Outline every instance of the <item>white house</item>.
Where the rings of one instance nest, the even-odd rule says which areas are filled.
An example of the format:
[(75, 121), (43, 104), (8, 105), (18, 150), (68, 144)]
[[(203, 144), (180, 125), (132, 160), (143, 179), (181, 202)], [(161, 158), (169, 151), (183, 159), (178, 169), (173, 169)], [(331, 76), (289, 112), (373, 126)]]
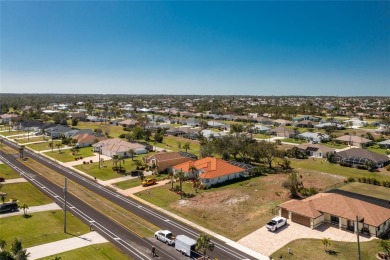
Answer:
[(93, 149), (95, 153), (101, 151), (101, 154), (111, 157), (115, 155), (123, 156), (126, 157), (131, 157), (130, 150), (133, 150), (135, 154), (144, 154), (148, 152), (145, 145), (144, 145), (137, 143), (132, 143), (116, 138), (111, 138), (113, 139), (109, 139), (101, 141), (93, 145)]

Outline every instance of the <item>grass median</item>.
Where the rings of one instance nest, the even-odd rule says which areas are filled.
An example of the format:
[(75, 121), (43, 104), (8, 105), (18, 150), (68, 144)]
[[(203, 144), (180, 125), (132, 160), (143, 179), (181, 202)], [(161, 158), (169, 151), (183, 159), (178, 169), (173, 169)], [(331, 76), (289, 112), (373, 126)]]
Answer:
[[(72, 181), (69, 181), (68, 186), (68, 192), (72, 194), (83, 201), (88, 204), (96, 210), (115, 221), (127, 229), (141, 237), (152, 237), (155, 231), (160, 229), (146, 220), (141, 218), (127, 210), (113, 203), (101, 196)], [(23, 163), (57, 185), (63, 187), (64, 183), (64, 176), (31, 159), (20, 161)]]

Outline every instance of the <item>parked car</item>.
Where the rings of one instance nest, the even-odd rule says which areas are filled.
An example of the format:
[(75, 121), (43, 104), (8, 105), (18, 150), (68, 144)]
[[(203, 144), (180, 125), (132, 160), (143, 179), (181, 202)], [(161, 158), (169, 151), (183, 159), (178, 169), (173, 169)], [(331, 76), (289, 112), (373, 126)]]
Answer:
[(287, 224), (287, 219), (283, 217), (276, 217), (271, 220), (271, 221), (267, 223), (266, 228), (271, 231), (275, 231), (279, 228)]
[(17, 211), (18, 209), (18, 204), (15, 202), (8, 202), (10, 203), (6, 203), (0, 204), (0, 212), (2, 212)]
[(1, 177), (0, 178), (0, 182), (5, 182), (5, 178)]
[(147, 178), (143, 181), (142, 182), (142, 186), (148, 186), (156, 184), (157, 180), (153, 178)]
[(169, 245), (173, 245), (175, 242), (175, 236), (168, 230), (160, 230), (156, 232), (155, 233), (155, 237), (156, 239)]

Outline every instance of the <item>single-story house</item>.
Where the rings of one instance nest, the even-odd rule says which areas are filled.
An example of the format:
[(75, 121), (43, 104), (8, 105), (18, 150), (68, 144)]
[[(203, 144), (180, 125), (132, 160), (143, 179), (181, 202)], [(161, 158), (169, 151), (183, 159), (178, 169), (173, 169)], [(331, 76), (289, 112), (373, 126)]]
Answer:
[(303, 121), (298, 121), (293, 124), (297, 127), (312, 128), (319, 123), (317, 123), (317, 122), (309, 120), (301, 120)]
[(390, 149), (390, 138), (389, 140), (385, 140), (381, 142), (380, 142), (377, 144), (381, 147), (379, 148)]
[(115, 156), (116, 155), (127, 157), (131, 156), (129, 150), (133, 150), (135, 154), (144, 154), (148, 152), (145, 145), (143, 145), (138, 143), (134, 143), (128, 142), (117, 138), (113, 138), (111, 139), (107, 139), (99, 142), (92, 145), (93, 147), (94, 152), (99, 152), (101, 149), (101, 154), (111, 157)]
[(226, 134), (225, 132), (218, 132), (206, 129), (200, 131), (201, 135), (207, 139), (210, 139), (212, 137), (219, 138), (227, 135)]
[(344, 136), (337, 137), (335, 140), (339, 142), (344, 143), (348, 145), (355, 146), (359, 146), (363, 147), (368, 145), (372, 143), (373, 142), (372, 140), (357, 136), (349, 135), (342, 135)]
[(321, 123), (313, 126), (315, 127), (313, 128), (322, 129), (332, 128), (340, 130), (345, 129), (345, 127), (343, 125), (335, 123), (327, 122), (323, 123)]
[(136, 120), (132, 119), (128, 119), (126, 120), (125, 120), (118, 122), (118, 125), (125, 127), (135, 127), (139, 122)]
[(43, 123), (39, 121), (32, 120), (28, 120), (26, 121), (22, 121), (17, 125), (15, 125), (14, 129), (16, 129), (24, 131), (28, 131), (41, 132), (41, 131), (44, 127), (44, 123)]
[(333, 156), (333, 161), (339, 163), (343, 162), (344, 163), (349, 163), (353, 165), (351, 166), (365, 165), (367, 161), (369, 161), (374, 162), (377, 168), (381, 168), (388, 164), (390, 160), (388, 156), (380, 154), (370, 151), (366, 149), (358, 148), (352, 148), (350, 149), (335, 153), (334, 158)]
[(185, 122), (187, 126), (190, 126), (194, 127), (195, 126), (199, 126), (200, 122), (200, 120), (193, 118), (188, 118)]
[[(193, 178), (197, 175), (203, 186), (207, 187), (233, 179), (238, 178), (245, 176), (246, 169), (233, 165), (228, 162), (218, 158), (208, 157), (194, 161), (190, 161), (173, 166), (174, 172), (184, 171), (186, 178)], [(193, 166), (195, 168), (193, 172), (192, 170)]]
[(46, 135), (52, 137), (53, 139), (57, 139), (62, 137), (61, 136), (69, 137), (69, 134), (74, 130), (71, 128), (66, 126), (60, 125), (56, 125), (56, 126), (45, 129), (45, 133)]
[(356, 127), (363, 127), (368, 125), (368, 122), (367, 121), (363, 121), (358, 119), (352, 119), (344, 121), (345, 124), (348, 128), (349, 126)]
[(179, 152), (163, 152), (155, 154), (148, 156), (143, 157), (143, 161), (148, 165), (149, 169), (152, 169), (154, 167), (158, 168), (158, 172), (159, 172), (163, 171), (172, 167), (175, 165), (183, 163), (188, 161), (195, 160), (198, 158), (194, 155), (189, 153)]
[(282, 119), (277, 119), (275, 120), (274, 121), (274, 125), (279, 126), (288, 126), (292, 125), (293, 122), (288, 120)]
[(253, 132), (260, 133), (268, 133), (270, 132), (270, 128), (263, 125), (257, 124), (259, 125), (255, 125), (252, 129), (255, 131)]
[(359, 233), (379, 237), (386, 233), (390, 228), (390, 209), (373, 204), (365, 201), (339, 194), (333, 193), (320, 193), (303, 200), (291, 200), (279, 205), (279, 215), (283, 217), (291, 219), (291, 221), (314, 229), (324, 223), (329, 223), (341, 229), (357, 232), (357, 223), (359, 226)]
[(296, 147), (306, 153), (308, 156), (318, 158), (324, 158), (326, 157), (328, 153), (332, 153), (335, 152), (335, 149), (319, 144), (301, 144)]
[(299, 131), (294, 130), (294, 129), (283, 127), (277, 127), (272, 130), (271, 130), (275, 135), (279, 137), (292, 138), (299, 134)]
[(325, 141), (329, 139), (329, 136), (326, 134), (319, 133), (313, 132), (303, 132), (305, 133), (298, 134), (296, 137), (298, 138), (307, 140), (311, 142), (315, 142), (320, 143), (321, 141)]
[(94, 134), (88, 133), (81, 133), (73, 136), (72, 135), (72, 139), (76, 140), (77, 142), (75, 145), (75, 147), (79, 147), (79, 148), (91, 146), (94, 144), (107, 139), (106, 137), (102, 136), (98, 136)]
[(292, 119), (293, 122), (297, 122), (305, 120), (309, 120), (317, 122), (321, 121), (321, 118), (319, 117), (308, 115), (301, 115), (303, 116), (299, 116)]
[(222, 129), (226, 127), (226, 125), (222, 123), (218, 122), (214, 120), (210, 121), (207, 122), (207, 123), (209, 127), (214, 128)]

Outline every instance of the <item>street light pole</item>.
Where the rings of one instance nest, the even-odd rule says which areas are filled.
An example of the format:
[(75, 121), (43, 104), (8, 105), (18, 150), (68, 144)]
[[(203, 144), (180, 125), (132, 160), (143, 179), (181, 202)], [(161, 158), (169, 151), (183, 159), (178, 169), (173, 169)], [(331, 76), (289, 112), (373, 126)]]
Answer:
[(358, 216), (356, 216), (356, 217), (357, 233), (356, 231), (357, 235), (357, 244), (358, 248), (357, 246), (358, 252), (357, 252), (358, 254), (358, 260), (359, 260), (361, 259), (360, 254), (360, 248), (359, 233), (359, 223)]
[(101, 167), (100, 154), (101, 156), (101, 148), (103, 147), (99, 146), (99, 151), (98, 156), (99, 154), (99, 158), (98, 161), (99, 159), (98, 165), (99, 170)]
[(64, 233), (66, 233), (67, 219), (67, 186), (68, 180), (65, 176), (64, 196)]

